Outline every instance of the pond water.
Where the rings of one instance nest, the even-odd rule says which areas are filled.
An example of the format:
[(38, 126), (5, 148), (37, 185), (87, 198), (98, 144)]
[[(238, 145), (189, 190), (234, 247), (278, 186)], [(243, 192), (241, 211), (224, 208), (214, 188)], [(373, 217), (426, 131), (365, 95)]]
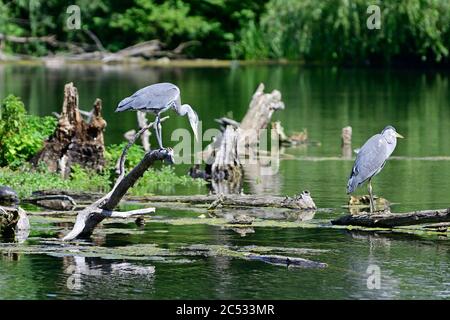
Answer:
[[(81, 107), (88, 111), (97, 96), (103, 100), (103, 115), (108, 123), (105, 140), (107, 144), (122, 142), (124, 132), (136, 127), (135, 113), (113, 113), (118, 102), (141, 87), (157, 82), (174, 82), (180, 87), (183, 101), (192, 105), (197, 111), (205, 129), (218, 126), (214, 120), (227, 114), (239, 120), (245, 113), (253, 93), (260, 82), (264, 83), (267, 91), (279, 89), (287, 108), (274, 114), (288, 133), (307, 129), (312, 145), (283, 149), (289, 157), (281, 161), (278, 174), (259, 180), (246, 177), (244, 192), (291, 195), (306, 189), (310, 191), (318, 207), (332, 210), (318, 212), (314, 219), (330, 219), (345, 213), (344, 206), (348, 199), (344, 189), (353, 161), (341, 159), (340, 133), (344, 126), (351, 125), (353, 129), (353, 148), (357, 148), (368, 138), (390, 124), (407, 138), (398, 142), (393, 158), (373, 181), (374, 191), (393, 203), (391, 210), (397, 212), (448, 207), (450, 192), (450, 96), (448, 71), (309, 68), (298, 65), (235, 66), (227, 68), (188, 68), (74, 65), (58, 68), (9, 64), (0, 66), (0, 100), (10, 93), (21, 96), (30, 114), (47, 115), (61, 110), (64, 84), (72, 80), (79, 90)], [(31, 216), (32, 230), (28, 240), (19, 245), (3, 244), (0, 248), (0, 299), (29, 298), (53, 299), (68, 298), (140, 298), (144, 299), (171, 298), (273, 298), (277, 299), (366, 298), (450, 298), (450, 243), (446, 237), (421, 237), (416, 235), (368, 233), (328, 228), (283, 228), (278, 226), (256, 227), (244, 237), (229, 228), (207, 224), (172, 224), (163, 219), (197, 218), (199, 213), (180, 210), (157, 209), (158, 218), (138, 231), (134, 223), (108, 224), (93, 241), (107, 252), (97, 256), (81, 255), (75, 253), (44, 253), (32, 248), (46, 239), (51, 241), (67, 228), (67, 222)], [(222, 255), (184, 255), (178, 251), (182, 247), (199, 244), (216, 245), (237, 248), (256, 246), (312, 250), (299, 256), (315, 261), (327, 263), (328, 267), (319, 269), (289, 268)], [(123, 257), (114, 250), (134, 247), (140, 244), (176, 251), (176, 260), (158, 254), (159, 259)], [(172, 112), (163, 127), (164, 144), (172, 146), (171, 132), (178, 127), (188, 128), (188, 121)], [(372, 265), (380, 267), (381, 289), (368, 289), (366, 269)], [(70, 274), (66, 269), (74, 265), (80, 270), (79, 287), (70, 289), (67, 284)], [(207, 193), (207, 188), (193, 190), (175, 187), (165, 193)], [(187, 171), (188, 165), (179, 165), (176, 169), (181, 175)], [(357, 194), (366, 194), (364, 186)]]

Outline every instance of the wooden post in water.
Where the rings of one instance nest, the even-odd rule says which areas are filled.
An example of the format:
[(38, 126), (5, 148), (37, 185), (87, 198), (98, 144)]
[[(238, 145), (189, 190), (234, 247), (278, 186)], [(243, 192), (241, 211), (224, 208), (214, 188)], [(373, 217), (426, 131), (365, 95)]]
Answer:
[(347, 126), (342, 129), (342, 137), (341, 135), (342, 141), (342, 146), (341, 144), (342, 152), (342, 157), (345, 159), (351, 159), (352, 157), (352, 149), (351, 144), (352, 132), (352, 128), (351, 126)]

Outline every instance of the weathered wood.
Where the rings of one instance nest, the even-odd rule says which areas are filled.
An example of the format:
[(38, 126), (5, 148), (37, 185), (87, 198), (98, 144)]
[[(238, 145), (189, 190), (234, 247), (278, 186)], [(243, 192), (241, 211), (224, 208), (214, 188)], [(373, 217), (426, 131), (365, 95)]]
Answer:
[(151, 123), (139, 131), (136, 135), (124, 148), (120, 160), (120, 174), (116, 181), (114, 186), (110, 192), (79, 212), (74, 226), (71, 232), (69, 232), (62, 240), (72, 240), (81, 237), (89, 237), (92, 233), (97, 225), (106, 218), (111, 217), (117, 217), (124, 218), (154, 212), (154, 208), (148, 208), (123, 212), (119, 212), (113, 211), (125, 195), (129, 188), (133, 187), (135, 183), (139, 180), (151, 165), (156, 161), (165, 161), (170, 163), (174, 163), (173, 156), (173, 149), (169, 148), (165, 149), (153, 150), (148, 151), (138, 165), (136, 165), (126, 176), (124, 165), (128, 149), (145, 130), (147, 130), (155, 124)]
[(379, 227), (388, 228), (420, 224), (431, 223), (450, 222), (450, 208), (447, 209), (418, 211), (405, 213), (393, 213), (371, 214), (346, 215), (332, 221), (332, 224), (337, 225), (351, 225), (367, 227)]
[(17, 206), (15, 207), (10, 207), (0, 206), (0, 236), (9, 237), (13, 237), (15, 233), (20, 230), (25, 230), (29, 229), (30, 224), (26, 213), (23, 209)]
[(22, 202), (27, 203), (33, 204), (39, 206), (43, 208), (54, 210), (69, 211), (74, 209), (77, 205), (73, 198), (67, 195), (47, 195), (45, 196), (40, 196), (31, 198), (23, 199)]
[(342, 136), (341, 134), (342, 144), (341, 143), (342, 154), (343, 158), (347, 159), (351, 159), (352, 157), (352, 148), (351, 144), (352, 136), (352, 127), (348, 126), (342, 129)]
[(237, 148), (238, 137), (237, 130), (231, 126), (228, 126), (223, 134), (222, 140), (219, 148), (215, 151), (214, 156), (214, 162), (212, 163), (211, 170), (213, 179), (220, 180), (239, 181), (242, 175), (241, 166), (238, 153)]
[(155, 161), (160, 161), (165, 160), (173, 163), (173, 151), (170, 149), (160, 149), (147, 152), (139, 164), (131, 170), (131, 172), (124, 176), (120, 176), (112, 190), (106, 195), (78, 213), (76, 221), (72, 231), (63, 238), (63, 240), (72, 240), (81, 237), (87, 237), (91, 235), (97, 225), (106, 218), (111, 217), (118, 217), (125, 218), (141, 214), (146, 214), (154, 211), (153, 207), (140, 210), (135, 210), (127, 212), (115, 212), (113, 210), (119, 203), (125, 194), (137, 181)]
[(10, 35), (5, 35), (7, 34), (0, 33), (0, 41), (13, 42), (13, 43), (26, 44), (32, 42), (43, 42), (53, 46), (56, 46), (58, 43), (55, 36), (53, 35), (38, 37), (22, 37)]
[[(231, 194), (223, 195), (187, 195), (165, 196), (123, 196), (124, 200), (144, 202), (163, 207), (165, 203), (170, 207), (176, 204), (186, 204), (190, 206), (195, 205), (207, 206), (211, 209), (215, 209), (222, 207), (236, 208), (240, 207), (261, 208), (265, 207), (307, 210), (315, 210), (316, 206), (313, 199), (308, 191), (304, 191), (300, 194), (292, 197), (284, 196), (254, 195)], [(63, 194), (68, 195), (79, 201), (91, 201), (100, 197), (101, 193), (74, 192), (63, 190), (44, 190), (33, 193), (33, 195), (38, 196), (56, 194)]]
[(238, 150), (240, 154), (246, 154), (244, 148), (256, 146), (259, 141), (262, 130), (268, 128), (272, 115), (275, 111), (284, 109), (284, 104), (281, 99), (281, 94), (278, 90), (274, 90), (270, 93), (264, 93), (264, 84), (261, 83), (254, 94), (250, 103), (248, 111), (240, 123), (239, 132), (239, 148)]
[(211, 179), (211, 186), (216, 194), (225, 193), (240, 193), (242, 189), (243, 173), (242, 162), (249, 158), (258, 162), (257, 158), (259, 154), (257, 149), (263, 130), (268, 128), (273, 113), (277, 110), (284, 109), (284, 104), (281, 100), (281, 93), (276, 90), (270, 93), (264, 93), (264, 85), (261, 83), (254, 94), (250, 103), (249, 108), (241, 123), (225, 117), (216, 120), (221, 126), (222, 133), (216, 137), (212, 143), (207, 146), (203, 152), (203, 157), (206, 161), (205, 172), (200, 172), (197, 168), (190, 171), (191, 175), (200, 176)]
[(213, 195), (176, 196), (159, 196), (139, 197), (140, 200), (150, 202), (148, 203), (167, 202), (175, 203), (174, 202), (194, 204), (205, 204), (210, 205), (210, 209), (214, 209), (220, 206), (225, 207), (265, 207), (284, 208), (310, 210), (316, 209), (316, 206), (308, 191), (303, 191), (302, 193), (293, 197), (288, 197), (264, 195)]
[(41, 162), (45, 163), (51, 172), (59, 172), (65, 177), (69, 176), (72, 165), (77, 164), (85, 168), (96, 170), (101, 170), (104, 166), (105, 161), (104, 156), (104, 142), (103, 133), (106, 126), (106, 122), (101, 115), (102, 104), (100, 98), (95, 101), (94, 108), (90, 122), (86, 124), (81, 115), (78, 106), (78, 93), (72, 82), (65, 85), (64, 94), (64, 100), (62, 112), (58, 120), (58, 124), (56, 129), (52, 136), (45, 142), (44, 147), (30, 162), (36, 166)]

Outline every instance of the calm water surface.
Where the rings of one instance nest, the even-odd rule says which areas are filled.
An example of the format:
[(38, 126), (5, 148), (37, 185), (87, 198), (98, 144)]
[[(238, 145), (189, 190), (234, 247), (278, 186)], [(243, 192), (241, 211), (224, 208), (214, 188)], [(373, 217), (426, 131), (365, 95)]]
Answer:
[[(390, 123), (407, 138), (398, 142), (394, 157), (374, 180), (375, 193), (384, 196), (394, 203), (392, 210), (398, 212), (447, 207), (450, 199), (450, 104), (449, 73), (423, 70), (363, 70), (320, 68), (307, 68), (299, 66), (247, 66), (228, 68), (156, 68), (109, 66), (70, 66), (62, 68), (49, 68), (34, 66), (0, 65), (0, 99), (11, 93), (21, 96), (31, 114), (48, 115), (61, 109), (64, 83), (73, 81), (80, 93), (80, 105), (87, 111), (97, 97), (103, 99), (103, 114), (107, 121), (106, 144), (121, 143), (125, 131), (136, 128), (135, 113), (113, 113), (118, 101), (142, 87), (155, 82), (174, 82), (181, 88), (182, 100), (194, 106), (203, 122), (203, 128), (217, 127), (214, 119), (227, 114), (241, 120), (257, 84), (263, 82), (268, 90), (279, 89), (287, 108), (275, 115), (288, 133), (306, 128), (311, 140), (321, 144), (283, 150), (292, 157), (281, 162), (279, 173), (256, 183), (248, 176), (244, 188), (247, 193), (294, 194), (308, 188), (319, 208), (333, 208), (333, 213), (317, 213), (315, 219), (328, 219), (344, 213), (346, 201), (345, 184), (353, 162), (340, 159), (340, 134), (343, 126), (353, 126), (353, 147), (357, 148), (369, 137)], [(170, 225), (153, 221), (138, 234), (125, 232), (136, 229), (133, 223), (116, 225), (117, 232), (103, 235), (96, 244), (104, 248), (118, 248), (141, 244), (156, 244), (163, 248), (196, 244), (212, 244), (239, 247), (250, 245), (328, 250), (304, 257), (329, 264), (325, 269), (289, 269), (260, 262), (220, 257), (193, 257), (178, 261), (136, 261), (83, 257), (75, 255), (9, 254), (3, 248), (0, 260), (0, 299), (23, 298), (57, 299), (66, 298), (84, 299), (89, 298), (268, 298), (304, 299), (337, 298), (435, 298), (448, 299), (450, 295), (450, 244), (447, 238), (430, 238), (402, 235), (361, 233), (325, 228), (312, 229), (261, 227), (243, 237), (231, 230), (207, 225)], [(62, 225), (44, 223), (32, 216), (32, 233), (22, 247), (33, 246), (44, 238), (50, 239), (58, 236)], [(171, 132), (178, 127), (188, 128), (188, 120), (171, 113), (171, 117), (164, 125), (164, 140), (166, 145), (178, 143), (171, 140)], [(381, 271), (381, 290), (369, 290), (366, 285), (368, 265), (378, 265)], [(65, 272), (71, 264), (82, 269), (80, 289), (70, 290), (67, 285), (69, 275)], [(198, 213), (158, 209), (158, 216), (174, 218), (197, 217)], [(206, 188), (193, 191), (175, 187), (165, 193), (192, 193), (207, 192)], [(140, 274), (131, 270), (142, 270), (155, 269), (151, 274)], [(181, 164), (177, 169), (181, 175), (189, 167)]]

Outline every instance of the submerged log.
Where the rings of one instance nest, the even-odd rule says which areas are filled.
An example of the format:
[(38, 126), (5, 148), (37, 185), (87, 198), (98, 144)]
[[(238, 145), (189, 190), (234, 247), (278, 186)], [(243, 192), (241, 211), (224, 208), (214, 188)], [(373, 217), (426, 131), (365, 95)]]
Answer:
[(302, 258), (296, 257), (289, 257), (277, 255), (267, 255), (250, 253), (245, 255), (246, 258), (250, 260), (256, 260), (275, 265), (282, 266), (290, 267), (311, 268), (325, 268), (328, 266), (326, 263), (318, 262)]
[(337, 225), (350, 225), (368, 227), (377, 228), (375, 227), (388, 228), (420, 224), (431, 223), (450, 222), (450, 208), (447, 209), (418, 211), (405, 213), (393, 213), (371, 214), (346, 215), (332, 221), (332, 224)]
[(106, 123), (101, 114), (102, 104), (100, 99), (95, 100), (94, 109), (90, 122), (86, 123), (81, 116), (78, 105), (78, 93), (76, 88), (73, 83), (65, 84), (63, 109), (58, 121), (57, 128), (51, 137), (45, 142), (44, 147), (30, 162), (36, 166), (41, 162), (45, 163), (51, 172), (60, 172), (63, 177), (67, 177), (70, 173), (72, 165), (77, 164), (85, 168), (96, 170), (101, 170), (104, 166), (105, 161), (104, 156), (104, 142), (103, 133)]

